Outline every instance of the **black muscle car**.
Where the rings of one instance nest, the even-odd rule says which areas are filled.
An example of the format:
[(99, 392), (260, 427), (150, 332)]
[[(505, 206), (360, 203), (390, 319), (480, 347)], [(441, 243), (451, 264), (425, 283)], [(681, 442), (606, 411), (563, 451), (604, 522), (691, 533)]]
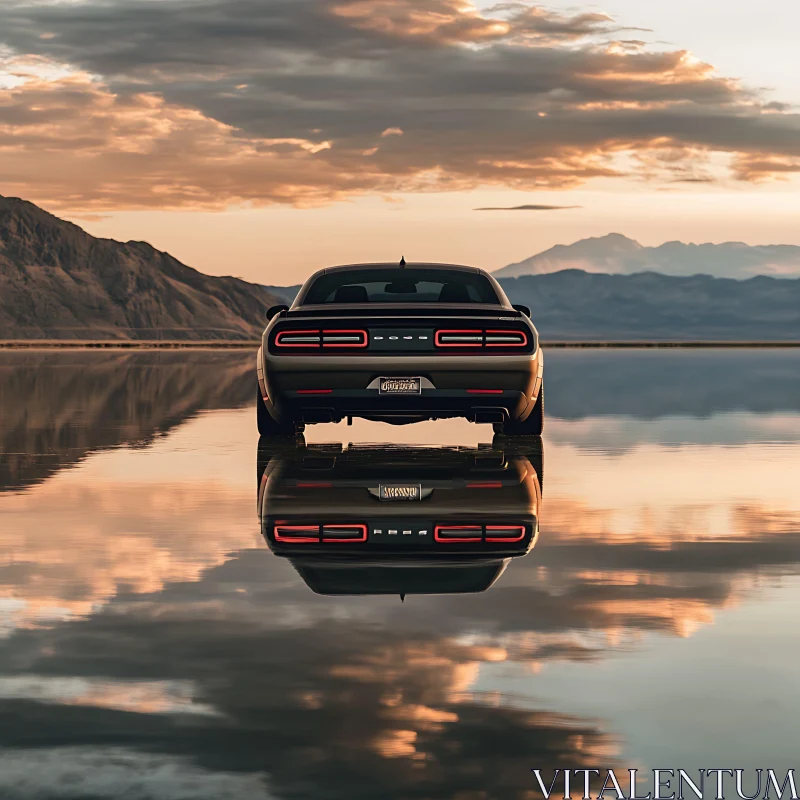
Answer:
[(257, 407), (258, 429), (262, 436), (294, 436), (310, 423), (337, 422), (349, 416), (400, 424), (449, 417), (464, 417), (474, 422), (494, 424), (495, 432), (510, 435), (541, 435), (544, 421), (543, 360), (538, 334), (526, 306), (512, 306), (496, 279), (478, 268), (450, 265), (402, 263), (398, 265), (378, 264), (333, 267), (316, 272), (302, 287), (292, 305), (271, 307), (257, 360), (258, 384)]

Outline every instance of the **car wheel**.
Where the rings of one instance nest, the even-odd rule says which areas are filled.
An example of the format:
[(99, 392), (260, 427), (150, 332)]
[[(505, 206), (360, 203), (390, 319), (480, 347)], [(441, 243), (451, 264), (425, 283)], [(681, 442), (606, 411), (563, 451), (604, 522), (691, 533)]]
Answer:
[(302, 432), (302, 428), (292, 423), (280, 423), (275, 420), (269, 412), (261, 395), (260, 387), (257, 387), (256, 409), (257, 411), (257, 424), (259, 435), (266, 437), (293, 437)]
[(543, 381), (536, 402), (533, 409), (527, 418), (523, 421), (508, 422), (503, 424), (495, 425), (494, 429), (496, 433), (507, 436), (542, 436), (544, 425), (544, 388)]

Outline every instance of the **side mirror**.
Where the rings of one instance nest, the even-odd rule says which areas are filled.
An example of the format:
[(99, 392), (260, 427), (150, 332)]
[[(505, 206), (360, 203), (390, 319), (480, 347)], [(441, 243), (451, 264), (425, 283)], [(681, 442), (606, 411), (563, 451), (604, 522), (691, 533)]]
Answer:
[(519, 304), (513, 304), (513, 308), (523, 314), (529, 318), (531, 317), (531, 311), (529, 307), (525, 305)]
[(279, 304), (269, 308), (266, 315), (268, 321), (273, 319), (277, 315), (284, 311), (288, 311), (289, 306), (284, 304)]

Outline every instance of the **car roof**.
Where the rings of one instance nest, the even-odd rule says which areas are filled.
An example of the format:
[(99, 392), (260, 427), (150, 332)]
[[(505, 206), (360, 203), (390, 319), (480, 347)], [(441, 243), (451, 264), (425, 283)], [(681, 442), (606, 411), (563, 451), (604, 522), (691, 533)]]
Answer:
[(403, 267), (397, 262), (377, 262), (373, 263), (363, 263), (333, 266), (324, 268), (316, 272), (314, 277), (329, 273), (342, 271), (391, 269), (406, 268), (428, 268), (479, 273), (484, 273), (482, 269), (470, 266), (444, 263), (426, 262), (406, 262)]

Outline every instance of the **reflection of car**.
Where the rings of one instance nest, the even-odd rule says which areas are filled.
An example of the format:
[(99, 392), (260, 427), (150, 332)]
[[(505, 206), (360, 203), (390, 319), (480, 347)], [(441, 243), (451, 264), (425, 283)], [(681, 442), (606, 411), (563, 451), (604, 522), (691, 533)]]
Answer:
[(402, 260), (400, 265), (361, 265), (324, 269), (312, 276), (301, 288), (291, 308), (279, 305), (270, 309), (257, 360), (259, 390), (257, 400), (259, 433), (269, 436), (294, 435), (307, 423), (334, 422), (353, 416), (399, 424), (448, 417), (463, 417), (476, 422), (493, 423), (498, 434), (541, 435), (543, 426), (543, 360), (536, 329), (525, 306), (512, 306), (497, 281), (480, 269), (447, 265), (406, 265)]
[(322, 594), (431, 593), (479, 591), (488, 588), (500, 574), (509, 558), (526, 554), (537, 541), (541, 503), (542, 447), (538, 437), (511, 452), (495, 447), (405, 447), (320, 445), (276, 447), (263, 437), (259, 449), (258, 507), (263, 536), (275, 554), (289, 557), (309, 587)]

